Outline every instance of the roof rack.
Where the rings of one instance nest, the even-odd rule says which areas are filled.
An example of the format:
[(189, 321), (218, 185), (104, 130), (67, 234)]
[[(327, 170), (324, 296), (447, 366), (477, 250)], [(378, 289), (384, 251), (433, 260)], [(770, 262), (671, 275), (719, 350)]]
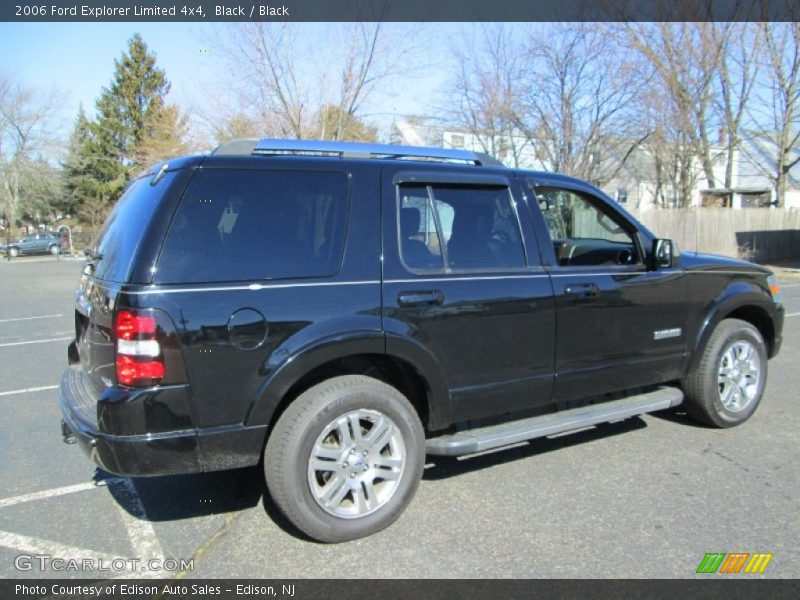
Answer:
[[(477, 166), (505, 166), (489, 155), (464, 150), (352, 142), (313, 140), (293, 140), (264, 138), (258, 141), (249, 153), (259, 155), (283, 155), (288, 154), (334, 156), (342, 158), (362, 158), (417, 159), (467, 163)], [(239, 147), (233, 147), (237, 142), (230, 142), (217, 149), (213, 154), (231, 154), (227, 150), (228, 145), (239, 151)], [(242, 143), (241, 150), (245, 149), (246, 145)], [(247, 144), (251, 144), (252, 140), (246, 140)]]

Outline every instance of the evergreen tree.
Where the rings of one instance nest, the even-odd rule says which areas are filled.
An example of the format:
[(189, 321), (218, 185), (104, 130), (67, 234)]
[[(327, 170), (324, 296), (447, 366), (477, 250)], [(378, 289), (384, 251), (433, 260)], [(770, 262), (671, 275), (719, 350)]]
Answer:
[(91, 138), (90, 123), (86, 116), (83, 106), (80, 106), (73, 130), (70, 137), (66, 158), (62, 164), (63, 178), (63, 186), (62, 197), (58, 207), (63, 213), (74, 215), (82, 204), (97, 193), (98, 182), (94, 177), (94, 158), (90, 153), (90, 142)]
[(115, 72), (109, 87), (104, 89), (97, 103), (97, 120), (90, 125), (92, 135), (87, 146), (95, 153), (113, 160), (107, 161), (95, 161), (98, 180), (105, 184), (108, 192), (115, 192), (140, 170), (153, 161), (166, 157), (171, 151), (181, 151), (181, 141), (185, 128), (185, 121), (180, 117), (176, 108), (167, 106), (165, 97), (171, 88), (164, 71), (156, 66), (156, 56), (150, 51), (140, 35), (136, 34), (129, 40), (127, 50), (120, 59), (115, 61)]
[(65, 167), (68, 193), (75, 201), (74, 210), (82, 219), (96, 223), (101, 220), (111, 202), (120, 196), (122, 190), (129, 180), (152, 163), (185, 152), (183, 141), (186, 129), (186, 121), (175, 106), (167, 105), (165, 97), (171, 87), (164, 71), (156, 66), (156, 55), (150, 51), (140, 35), (136, 33), (128, 42), (127, 48), (120, 59), (115, 60), (115, 71), (109, 86), (103, 90), (96, 104), (96, 120), (88, 121), (83, 111), (79, 114), (70, 143), (70, 152)]

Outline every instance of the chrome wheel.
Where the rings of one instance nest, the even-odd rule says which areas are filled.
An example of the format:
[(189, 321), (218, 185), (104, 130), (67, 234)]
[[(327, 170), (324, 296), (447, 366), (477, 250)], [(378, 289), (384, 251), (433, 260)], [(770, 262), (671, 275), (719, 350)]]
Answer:
[(308, 482), (314, 499), (321, 508), (333, 516), (352, 519), (365, 516), (374, 512), (386, 504), (396, 491), (406, 465), (406, 449), (400, 429), (389, 417), (375, 410), (362, 409), (350, 412), (339, 417), (325, 427), (313, 446), (308, 463)]
[(759, 354), (753, 344), (745, 340), (737, 340), (729, 346), (722, 354), (718, 370), (718, 388), (720, 400), (727, 411), (740, 412), (747, 408), (756, 397), (759, 389), (761, 376), (761, 360)]

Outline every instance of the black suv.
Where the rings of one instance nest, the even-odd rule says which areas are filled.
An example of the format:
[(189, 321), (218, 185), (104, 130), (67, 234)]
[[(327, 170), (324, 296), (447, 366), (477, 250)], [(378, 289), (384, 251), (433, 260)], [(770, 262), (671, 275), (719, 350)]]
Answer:
[(768, 360), (779, 351), (784, 312), (776, 281), (768, 270), (739, 260), (678, 251), (670, 240), (660, 240), (595, 187), (566, 176), (504, 168), (488, 157), (466, 151), (332, 142), (262, 140), (224, 145), (210, 155), (185, 157), (158, 164), (131, 184), (114, 208), (89, 255), (76, 300), (76, 335), (59, 391), (65, 441), (78, 440), (101, 468), (116, 474), (139, 476), (221, 470), (263, 464), (268, 488), (276, 504), (299, 529), (320, 541), (337, 542), (370, 534), (394, 522), (412, 498), (422, 474), (426, 455), (462, 455), (677, 406), (704, 423), (724, 428), (742, 423), (754, 412), (765, 390)]

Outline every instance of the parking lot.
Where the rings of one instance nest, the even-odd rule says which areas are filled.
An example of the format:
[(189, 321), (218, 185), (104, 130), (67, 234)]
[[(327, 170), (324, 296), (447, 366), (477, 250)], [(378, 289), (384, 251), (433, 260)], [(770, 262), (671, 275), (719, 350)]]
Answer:
[[(431, 457), (415, 500), (394, 526), (369, 538), (338, 545), (319, 544), (300, 537), (277, 513), (266, 496), (259, 468), (212, 474), (131, 480), (111, 476), (95, 469), (79, 448), (61, 442), (56, 386), (66, 363), (66, 347), (73, 334), (73, 294), (82, 264), (78, 259), (22, 258), (0, 266), (0, 578), (165, 576), (164, 560), (193, 562), (189, 577), (286, 578), (678, 577), (692, 577), (705, 552), (772, 552), (764, 577), (800, 577), (800, 465), (798, 379), (800, 360), (800, 283), (782, 288), (787, 311), (782, 353), (771, 363), (766, 396), (757, 414), (745, 425), (728, 431), (695, 426), (679, 411), (660, 413), (461, 460)], [(103, 565), (126, 563), (124, 569), (107, 571), (64, 571), (18, 556), (92, 559)]]

